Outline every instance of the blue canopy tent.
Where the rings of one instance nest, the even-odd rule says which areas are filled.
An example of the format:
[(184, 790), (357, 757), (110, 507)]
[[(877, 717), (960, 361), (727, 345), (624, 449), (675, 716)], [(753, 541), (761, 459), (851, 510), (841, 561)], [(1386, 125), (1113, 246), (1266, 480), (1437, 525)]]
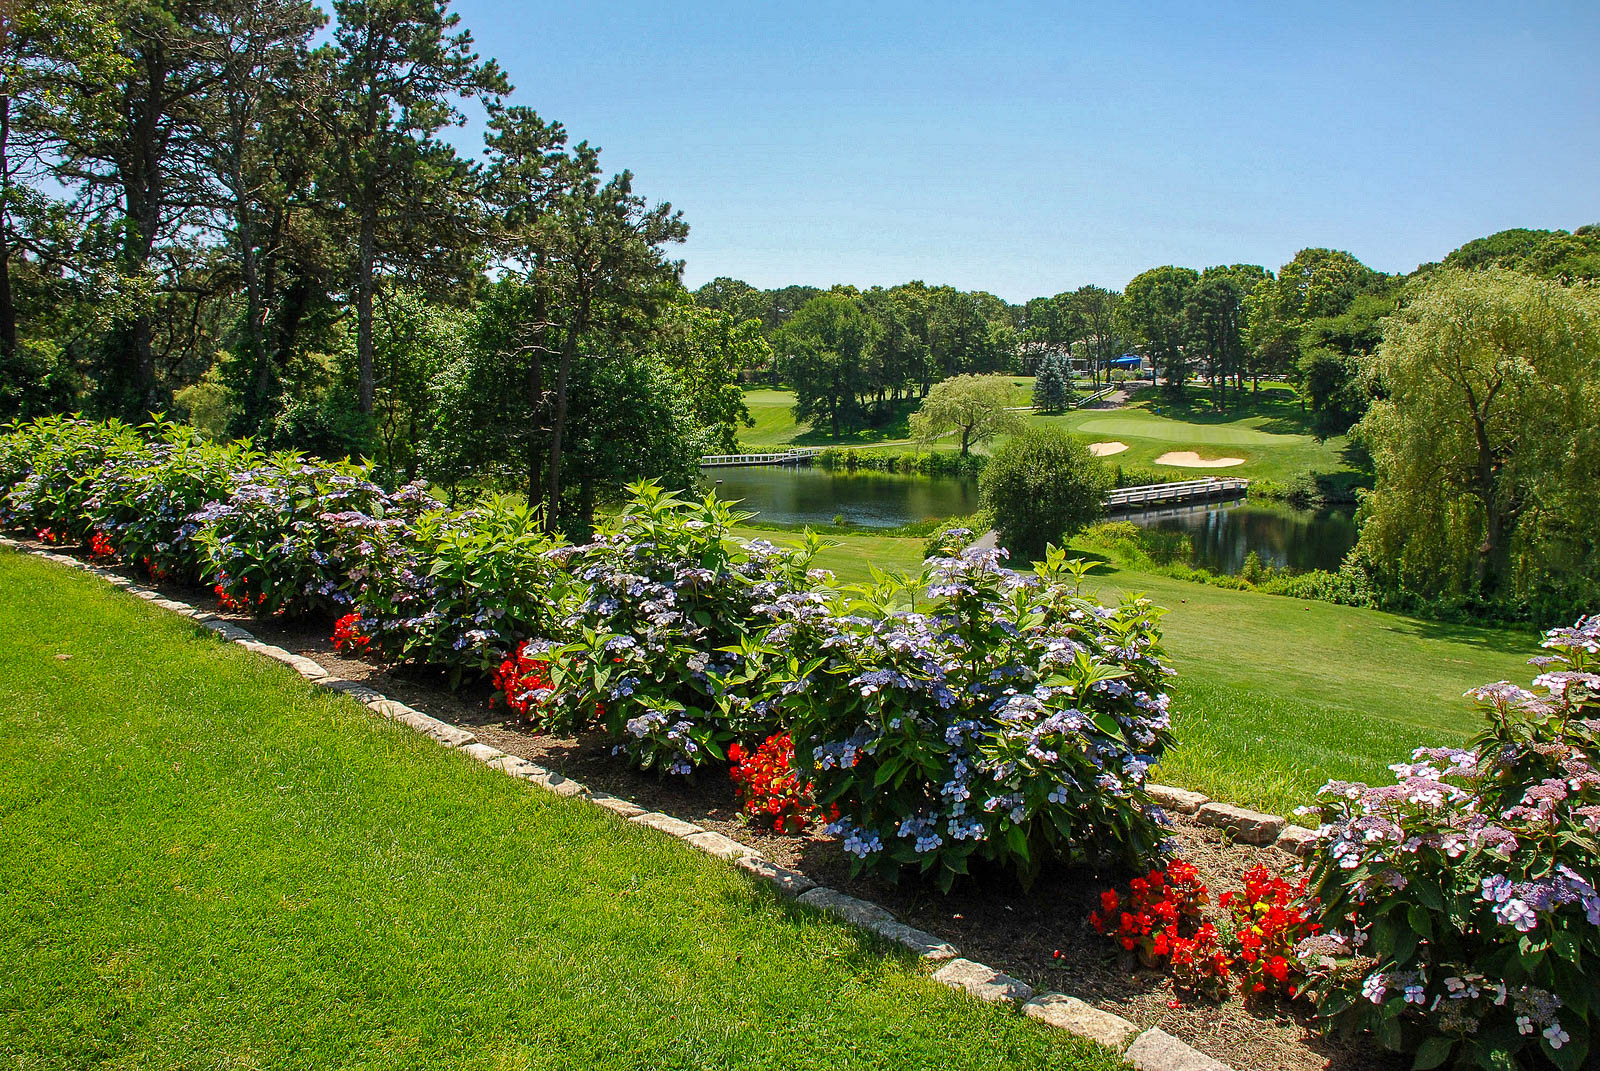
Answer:
[(1125, 354), (1121, 356), (1113, 359), (1109, 362), (1109, 366), (1114, 369), (1133, 370), (1139, 368), (1141, 361), (1141, 357), (1134, 354)]

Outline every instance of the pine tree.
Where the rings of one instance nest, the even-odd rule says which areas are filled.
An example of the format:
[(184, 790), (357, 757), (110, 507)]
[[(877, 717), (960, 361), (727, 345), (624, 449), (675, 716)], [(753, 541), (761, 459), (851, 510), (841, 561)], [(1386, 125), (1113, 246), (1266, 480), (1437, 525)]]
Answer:
[(1070, 396), (1066, 358), (1057, 350), (1046, 354), (1041, 361), (1036, 376), (1033, 394), (1033, 403), (1037, 409), (1052, 412), (1060, 411), (1065, 408)]

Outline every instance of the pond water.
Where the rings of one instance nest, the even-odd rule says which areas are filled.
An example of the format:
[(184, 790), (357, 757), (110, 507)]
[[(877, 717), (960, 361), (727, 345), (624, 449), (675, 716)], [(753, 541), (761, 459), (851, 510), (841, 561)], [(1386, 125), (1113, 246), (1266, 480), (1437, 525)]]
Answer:
[[(979, 508), (976, 479), (830, 471), (811, 467), (767, 466), (703, 470), (702, 477), (722, 498), (743, 500), (739, 508), (756, 511), (768, 520), (788, 524), (833, 524), (837, 518), (855, 526), (882, 528), (969, 514)], [(1191, 548), (1182, 556), (1193, 565), (1222, 573), (1238, 573), (1249, 551), (1255, 551), (1264, 563), (1297, 571), (1321, 568), (1335, 570), (1356, 539), (1355, 524), (1349, 510), (1302, 510), (1283, 505), (1237, 501), (1114, 514), (1112, 519), (1125, 519), (1144, 527), (1187, 536)]]
[(851, 525), (884, 528), (969, 514), (978, 510), (977, 481), (969, 478), (931, 477), (871, 472), (838, 472), (807, 466), (766, 466), (703, 469), (703, 482), (714, 487), (720, 498), (743, 500), (738, 508), (757, 512), (767, 520), (788, 524), (833, 524), (838, 516)]

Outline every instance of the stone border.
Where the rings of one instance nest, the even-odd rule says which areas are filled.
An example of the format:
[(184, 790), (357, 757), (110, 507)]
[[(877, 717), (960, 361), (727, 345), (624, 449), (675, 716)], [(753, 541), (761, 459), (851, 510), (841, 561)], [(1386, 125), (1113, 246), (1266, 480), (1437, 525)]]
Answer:
[[(1119, 1054), (1138, 1071), (1228, 1071), (1232, 1069), (1157, 1028), (1142, 1030), (1122, 1017), (1060, 992), (1037, 994), (1027, 983), (960, 955), (957, 948), (937, 936), (899, 922), (886, 908), (813, 882), (802, 873), (775, 864), (747, 845), (664, 813), (650, 811), (629, 800), (592, 790), (556, 772), (478, 741), (472, 732), (432, 717), (354, 681), (336, 677), (312, 659), (260, 641), (246, 629), (71, 555), (41, 550), (0, 535), (0, 545), (89, 572), (141, 599), (190, 619), (228, 641), (290, 667), (313, 686), (344, 693), (382, 717), (403, 724), (498, 771), (560, 796), (581, 798), (632, 823), (657, 829), (708, 855), (728, 861), (793, 900), (910, 951), (936, 967), (931, 979), (983, 1002), (1010, 1004), (1040, 1023), (1092, 1040)], [(1227, 830), (1241, 840), (1257, 844), (1275, 844), (1297, 854), (1307, 854), (1281, 843), (1291, 826), (1282, 818), (1216, 803), (1201, 794), (1153, 784), (1150, 793), (1164, 807)]]

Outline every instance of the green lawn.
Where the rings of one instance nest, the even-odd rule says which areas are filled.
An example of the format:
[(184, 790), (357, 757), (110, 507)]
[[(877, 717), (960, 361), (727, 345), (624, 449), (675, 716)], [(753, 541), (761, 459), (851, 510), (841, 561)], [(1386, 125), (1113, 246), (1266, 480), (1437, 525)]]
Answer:
[(13, 1068), (150, 1067), (818, 1068), (1115, 1068), (1110, 1053), (932, 984), (911, 959), (880, 953), (856, 933), (786, 903), (732, 868), (581, 802), (544, 795), (335, 696), (313, 690), (292, 673), (70, 569), (0, 550), (0, 1064)]
[[(1401, 615), (1214, 587), (1132, 570), (1106, 569), (1090, 585), (1108, 602), (1137, 591), (1170, 610), (1162, 625), (1166, 644), (1178, 676), (1172, 689), (1178, 745), (1157, 774), (1161, 780), (1206, 792), (1217, 798), (1282, 813), (1310, 800), (1327, 779), (1388, 779), (1387, 764), (1405, 759), (1414, 745), (1460, 743), (1477, 728), (1477, 714), (1461, 694), (1472, 686), (1501, 679), (1526, 680), (1536, 640), (1531, 632), (1434, 624)], [(818, 562), (850, 581), (865, 579), (869, 562), (888, 569), (915, 570), (920, 566), (923, 540), (865, 535), (828, 537), (841, 545), (824, 552)]]
[[(1091, 442), (1120, 441), (1129, 449), (1106, 459), (1109, 464), (1198, 476), (1216, 474), (1283, 481), (1307, 469), (1327, 474), (1347, 472), (1351, 465), (1347, 437), (1316, 438), (1291, 389), (1282, 384), (1264, 384), (1260, 394), (1235, 411), (1219, 413), (1210, 410), (1205, 392), (1191, 388), (1188, 405), (1173, 407), (1157, 392), (1143, 389), (1128, 405), (1112, 410), (1076, 410), (1057, 415), (1029, 414), (1024, 418), (1033, 424), (1061, 427)], [(797, 424), (792, 416), (793, 395), (791, 391), (751, 390), (744, 397), (757, 426), (740, 430), (740, 444), (749, 449), (766, 449), (782, 445), (826, 445), (832, 442), (825, 430)], [(1168, 451), (1192, 450), (1204, 458), (1239, 457), (1246, 463), (1222, 470), (1155, 465), (1155, 459)], [(903, 418), (885, 428), (842, 437), (841, 442), (853, 445), (885, 445), (903, 440), (909, 433), (909, 406)], [(1032, 377), (1012, 377), (1018, 406), (1029, 404)], [(958, 442), (953, 437), (934, 444), (936, 449), (956, 449)]]

